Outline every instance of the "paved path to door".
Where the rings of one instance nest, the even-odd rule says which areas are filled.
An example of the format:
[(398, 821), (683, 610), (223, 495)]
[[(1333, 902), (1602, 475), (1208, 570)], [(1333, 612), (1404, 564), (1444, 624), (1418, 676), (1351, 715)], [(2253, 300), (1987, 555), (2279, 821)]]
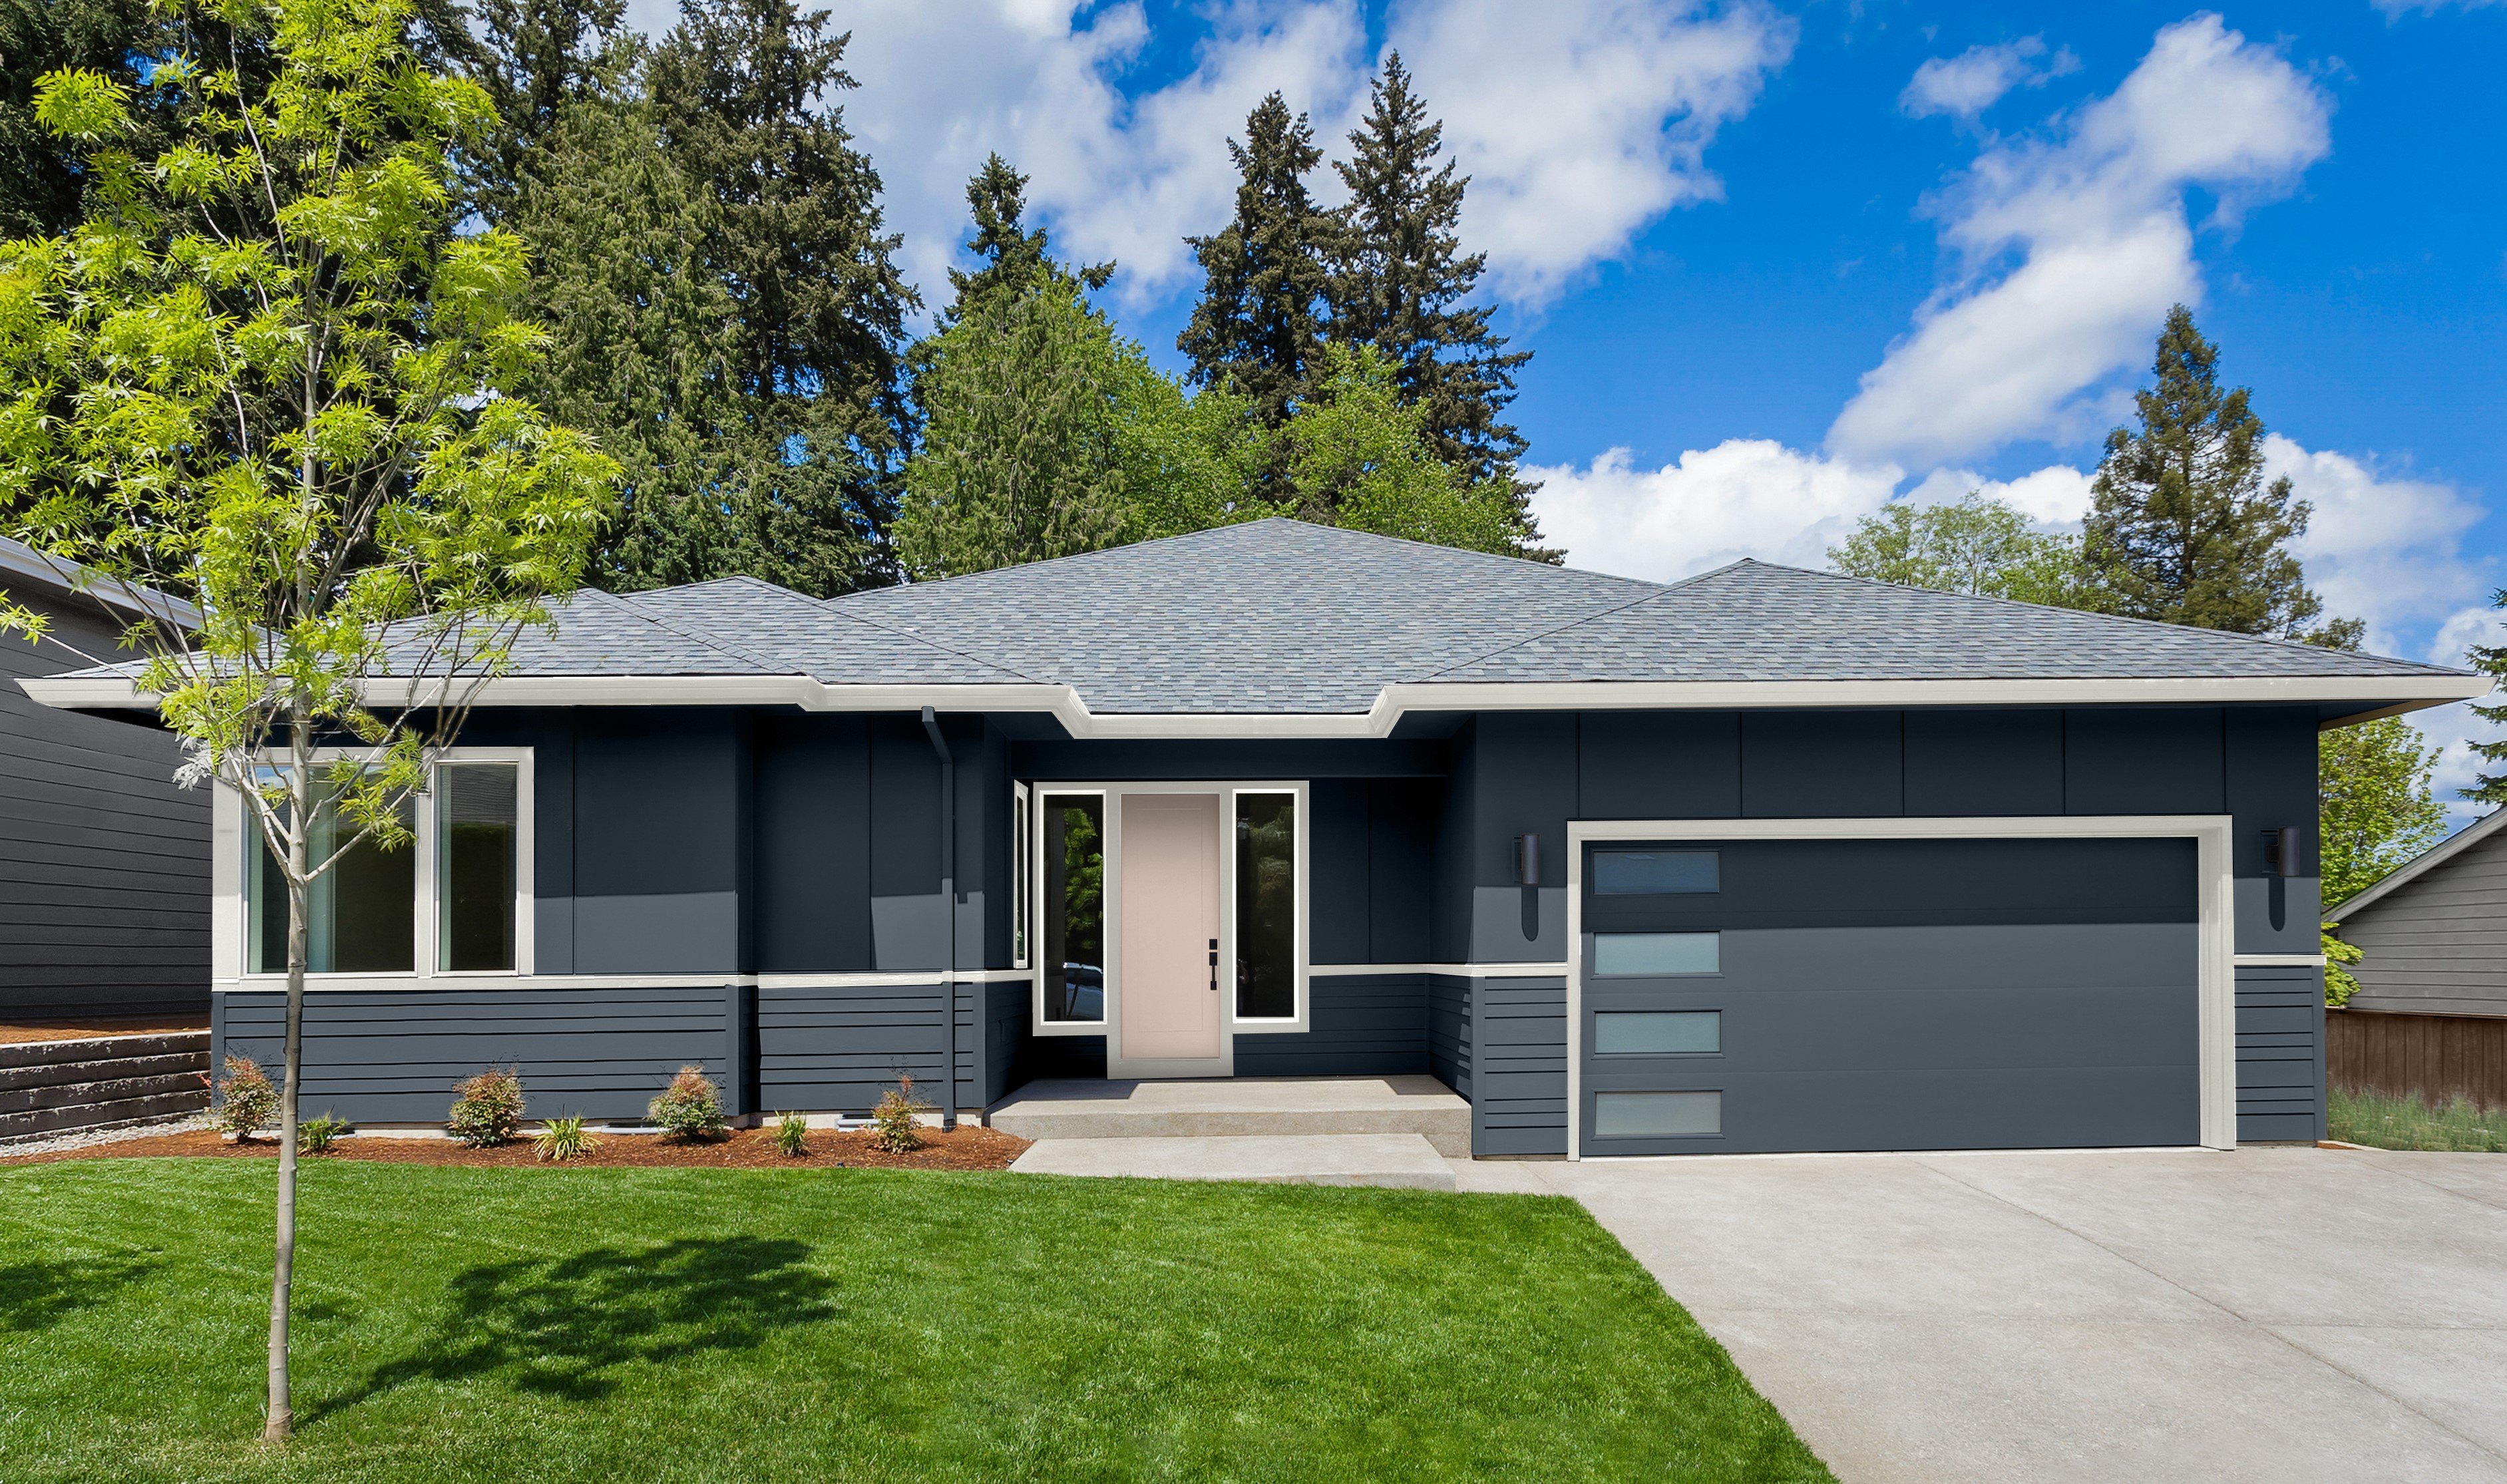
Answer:
[(1567, 1165), (1454, 1161), (1463, 1189), (1553, 1190), (1579, 1198), (1700, 1320), (1846, 1484), (2054, 1481), (2507, 1481), (2507, 1156), (2281, 1149), (1728, 1158)]

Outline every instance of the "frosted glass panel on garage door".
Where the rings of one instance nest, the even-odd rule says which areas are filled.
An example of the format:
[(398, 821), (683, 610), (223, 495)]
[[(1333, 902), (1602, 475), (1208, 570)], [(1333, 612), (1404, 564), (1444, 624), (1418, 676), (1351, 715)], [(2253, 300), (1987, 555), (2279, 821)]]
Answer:
[(1598, 933), (1595, 940), (1594, 970), (1597, 975), (1644, 975), (1709, 974), (1720, 971), (1720, 934), (1715, 932), (1667, 932), (1663, 933)]
[(1676, 1091), (1672, 1092), (1603, 1092), (1596, 1094), (1593, 1135), (1597, 1138), (1660, 1138), (1721, 1134), (1721, 1091)]

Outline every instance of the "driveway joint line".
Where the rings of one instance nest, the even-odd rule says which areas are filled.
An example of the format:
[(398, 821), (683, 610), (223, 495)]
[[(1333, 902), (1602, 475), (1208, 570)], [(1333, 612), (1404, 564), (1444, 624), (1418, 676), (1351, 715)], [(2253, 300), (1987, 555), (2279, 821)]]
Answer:
[(2451, 1435), (2458, 1438), (2483, 1453), (2507, 1463), (2507, 1455), (2478, 1437), (2468, 1434), (2411, 1401), (2391, 1392), (2335, 1360), (2316, 1352), (2271, 1325), (2258, 1323), (2259, 1328), (2294, 1351), (2340, 1374)]

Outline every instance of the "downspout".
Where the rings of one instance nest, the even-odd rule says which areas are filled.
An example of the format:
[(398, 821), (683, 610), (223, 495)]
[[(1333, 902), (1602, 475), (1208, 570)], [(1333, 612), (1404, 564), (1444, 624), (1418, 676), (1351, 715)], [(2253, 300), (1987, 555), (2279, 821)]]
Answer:
[(955, 803), (954, 759), (938, 725), (933, 706), (923, 706), (920, 718), (940, 764), (940, 869), (947, 954), (942, 990), (944, 1070), (943, 1131), (954, 1131), (959, 1123), (956, 1082), (956, 896), (954, 871)]

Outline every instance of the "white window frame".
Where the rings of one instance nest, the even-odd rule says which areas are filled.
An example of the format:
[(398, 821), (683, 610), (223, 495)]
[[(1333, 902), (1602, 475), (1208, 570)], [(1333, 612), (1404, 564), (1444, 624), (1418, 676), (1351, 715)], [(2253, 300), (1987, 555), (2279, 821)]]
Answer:
[[(441, 905), (438, 887), (436, 779), (430, 773), (428, 789), (413, 798), (415, 872), (413, 970), (382, 972), (308, 972), (308, 983), (330, 988), (355, 987), (363, 983), (448, 986), (471, 982), (508, 983), (535, 972), (534, 873), (536, 837), (533, 748), (462, 746), (441, 750), (433, 764), (516, 764), (518, 815), (514, 969), (444, 971), (438, 967)], [(261, 847), (258, 829), (232, 789), (220, 783), (213, 798), (213, 891), (219, 906), (212, 919), (213, 979), (257, 989), (285, 983), (285, 972), (246, 972), (251, 929), (249, 878)], [(330, 747), (315, 749), (314, 765), (365, 755), (363, 749)]]
[[(1033, 780), (1027, 785), (1036, 811), (1027, 867), (1032, 939), (1040, 946), (1044, 910), (1043, 832), (1040, 811), (1046, 797), (1096, 796), (1104, 800), (1104, 850), (1105, 1019), (1100, 1022), (1047, 1022), (1042, 1017), (1045, 965), (1039, 946), (1034, 954), (1031, 1032), (1038, 1035), (1102, 1035), (1108, 1038), (1108, 1076), (1135, 1077), (1233, 1075), (1233, 1041), (1237, 1035), (1303, 1033), (1311, 1029), (1310, 888), (1313, 819), (1309, 782), (1301, 779), (1145, 780)], [(1234, 826), (1240, 794), (1292, 795), (1295, 814), (1293, 887), (1294, 1014), (1284, 1018), (1239, 1018), (1231, 983), (1222, 1005), (1220, 1054), (1216, 1060), (1165, 1061), (1122, 1057), (1120, 1047), (1121, 817), (1123, 797), (1138, 794), (1217, 794), (1220, 800), (1219, 887), (1222, 963), (1234, 963), (1237, 954), (1237, 876)]]
[(1682, 1155), (1586, 1156), (1582, 1151), (1583, 861), (1587, 845), (1623, 841), (1677, 843), (1733, 841), (2190, 838), (2197, 843), (2198, 1143), (2206, 1148), (2234, 1149), (2236, 1143), (2234, 997), (2234, 911), (2231, 815), (2124, 815), (1572, 821), (1568, 822), (1566, 1033), (1568, 1159), (1678, 1158)]

